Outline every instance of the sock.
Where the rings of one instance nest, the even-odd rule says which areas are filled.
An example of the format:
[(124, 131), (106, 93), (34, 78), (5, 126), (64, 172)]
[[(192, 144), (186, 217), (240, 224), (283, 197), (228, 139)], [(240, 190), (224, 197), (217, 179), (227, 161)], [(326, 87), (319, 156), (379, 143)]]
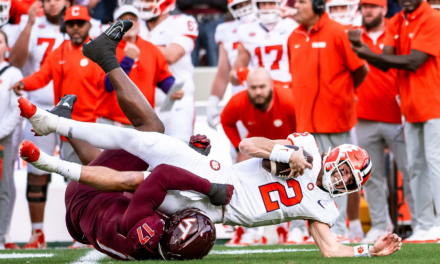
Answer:
[(32, 223), (32, 229), (33, 231), (39, 229), (39, 230), (43, 230), (43, 222), (40, 222), (36, 223)]
[(69, 119), (63, 118), (59, 118), (58, 123), (57, 121), (56, 133), (62, 136), (69, 137), (71, 137), (71, 135), (69, 135), (69, 130), (71, 134), (71, 131), (72, 129), (70, 125)]
[(4, 243), (0, 243), (0, 250), (5, 250), (5, 248)]
[(81, 169), (82, 165), (62, 160), (58, 160), (57, 170), (56, 172), (60, 174), (66, 178), (67, 179), (72, 180), (78, 182), (80, 178), (81, 174)]

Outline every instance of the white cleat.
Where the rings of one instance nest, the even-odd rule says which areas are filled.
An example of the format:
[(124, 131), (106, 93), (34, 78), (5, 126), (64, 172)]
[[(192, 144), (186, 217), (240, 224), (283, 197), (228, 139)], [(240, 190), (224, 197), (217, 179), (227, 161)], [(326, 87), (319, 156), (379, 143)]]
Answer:
[(21, 96), (18, 101), (19, 103), (19, 107), (21, 111), (20, 115), (28, 119), (32, 125), (33, 129), (32, 130), (36, 136), (44, 136), (56, 132), (57, 125), (59, 117), (44, 110), (34, 105), (25, 98)]

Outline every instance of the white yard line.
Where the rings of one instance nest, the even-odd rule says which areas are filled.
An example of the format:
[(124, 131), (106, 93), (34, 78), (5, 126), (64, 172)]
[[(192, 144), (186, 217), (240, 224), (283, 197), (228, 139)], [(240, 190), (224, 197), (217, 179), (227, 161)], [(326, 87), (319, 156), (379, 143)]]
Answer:
[(106, 255), (96, 250), (92, 250), (82, 257), (80, 258), (76, 261), (71, 263), (72, 264), (96, 264), (102, 259), (105, 257), (106, 257)]
[(8, 254), (0, 254), (0, 259), (9, 259), (28, 258), (41, 258), (45, 257), (46, 258), (53, 257), (54, 255), (55, 254), (47, 253), (36, 254), (28, 253), (12, 253)]
[(211, 254), (215, 254), (234, 255), (239, 254), (237, 255), (243, 254), (247, 254), (266, 253), (274, 253), (293, 252), (303, 252), (314, 251), (318, 251), (318, 249), (275, 249), (271, 250), (267, 249), (254, 249), (246, 250), (242, 249), (244, 250), (213, 250), (209, 253)]

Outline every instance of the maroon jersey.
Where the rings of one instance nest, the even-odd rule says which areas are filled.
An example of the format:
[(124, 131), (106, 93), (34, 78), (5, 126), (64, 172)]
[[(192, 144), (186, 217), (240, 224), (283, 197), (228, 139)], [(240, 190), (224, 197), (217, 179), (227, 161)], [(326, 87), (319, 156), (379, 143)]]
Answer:
[[(66, 222), (69, 233), (76, 240), (85, 244), (91, 244), (99, 251), (119, 260), (133, 260), (156, 259), (160, 258), (157, 249), (164, 228), (166, 216), (154, 210), (162, 204), (168, 190), (193, 190), (205, 194), (209, 192), (211, 185), (208, 181), (180, 168), (168, 165), (159, 165), (140, 185), (133, 196), (129, 198), (121, 193), (115, 193), (103, 192), (77, 182), (72, 182), (68, 185), (65, 198), (66, 208)], [(103, 166), (122, 171), (141, 171), (149, 167), (145, 162), (122, 150), (116, 151), (105, 151), (89, 165), (96, 166)]]

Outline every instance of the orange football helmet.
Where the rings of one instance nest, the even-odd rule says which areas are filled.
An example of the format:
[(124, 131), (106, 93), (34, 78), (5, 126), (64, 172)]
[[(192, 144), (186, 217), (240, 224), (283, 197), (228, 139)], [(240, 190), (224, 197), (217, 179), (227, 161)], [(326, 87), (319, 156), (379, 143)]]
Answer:
[[(360, 191), (363, 186), (370, 176), (372, 169), (372, 163), (368, 154), (363, 148), (350, 144), (343, 144), (329, 151), (323, 159), (323, 166), (324, 174), (322, 180), (323, 186), (329, 193), (333, 197), (337, 197)], [(343, 179), (340, 166), (344, 164), (347, 164), (351, 171), (351, 172), (354, 177), (354, 183), (347, 185)], [(338, 171), (339, 176), (333, 177), (331, 176)], [(342, 183), (343, 187), (336, 187)]]

